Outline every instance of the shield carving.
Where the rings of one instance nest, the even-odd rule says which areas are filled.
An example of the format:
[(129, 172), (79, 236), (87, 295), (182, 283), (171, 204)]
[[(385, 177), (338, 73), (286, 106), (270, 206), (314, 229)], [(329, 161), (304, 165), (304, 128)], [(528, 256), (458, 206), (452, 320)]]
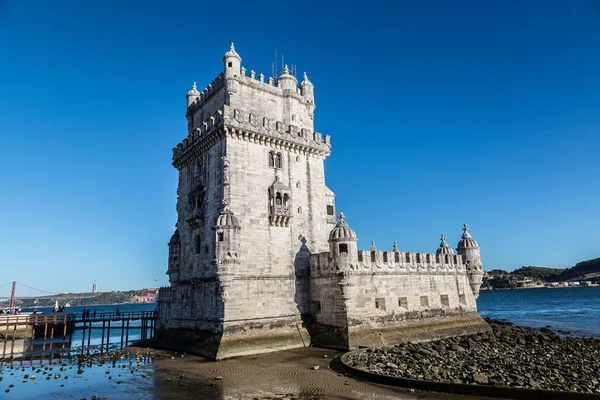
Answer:
[(273, 120), (274, 119), (265, 117), (263, 121), (264, 128), (268, 131), (270, 131), (273, 127)]
[(256, 127), (259, 125), (259, 121), (257, 115), (253, 113), (250, 113), (249, 120), (250, 124), (254, 127)]

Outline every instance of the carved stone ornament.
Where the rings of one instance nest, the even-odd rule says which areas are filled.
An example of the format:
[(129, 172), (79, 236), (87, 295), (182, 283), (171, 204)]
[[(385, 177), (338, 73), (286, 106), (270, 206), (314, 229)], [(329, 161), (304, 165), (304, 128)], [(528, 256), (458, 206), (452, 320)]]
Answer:
[(254, 127), (258, 127), (259, 123), (258, 117), (256, 114), (252, 113), (250, 113), (249, 117), (249, 121), (252, 126)]
[(269, 131), (273, 128), (273, 122), (274, 122), (272, 118), (267, 118), (266, 116), (263, 120), (263, 125), (266, 130)]
[(234, 112), (234, 118), (237, 122), (242, 123), (244, 120), (244, 118), (241, 110), (237, 109), (235, 109)]

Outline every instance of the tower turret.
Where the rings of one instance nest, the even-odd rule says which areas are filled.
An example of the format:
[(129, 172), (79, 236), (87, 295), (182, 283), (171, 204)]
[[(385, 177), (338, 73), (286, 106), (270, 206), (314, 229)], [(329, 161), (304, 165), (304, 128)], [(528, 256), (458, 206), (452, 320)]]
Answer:
[(459, 242), (456, 250), (462, 257), (464, 263), (465, 263), (472, 291), (476, 299), (478, 296), (483, 276), (483, 272), (479, 244), (473, 239), (468, 230), (466, 222), (463, 227), (463, 234)]
[(197, 91), (196, 82), (194, 82), (192, 87), (190, 91), (188, 92), (186, 96), (187, 102), (187, 107), (189, 108), (192, 103), (200, 96), (200, 93)]
[(225, 303), (228, 299), (228, 290), (234, 277), (237, 273), (238, 267), (241, 261), (240, 254), (240, 232), (241, 228), (238, 220), (235, 216), (232, 211), (228, 209), (226, 202), (223, 202), (223, 207), (216, 220), (214, 228), (216, 237), (216, 253), (214, 262), (216, 265), (219, 277), (222, 299)]
[(301, 81), (300, 87), (301, 95), (312, 102), (314, 102), (314, 85), (308, 80), (306, 72), (304, 72), (304, 75), (302, 83)]
[(345, 216), (341, 211), (338, 216), (339, 221), (330, 233), (328, 242), (329, 244), (330, 254), (335, 263), (341, 268), (347, 265), (356, 265), (358, 262), (357, 237), (354, 231), (348, 225), (345, 221)]
[(242, 59), (235, 50), (234, 43), (231, 43), (230, 50), (223, 56), (225, 78), (229, 78), (241, 75), (240, 74), (241, 68), (241, 63)]
[(179, 281), (180, 269), (179, 265), (180, 263), (180, 252), (181, 242), (180, 235), (178, 229), (176, 229), (170, 240), (168, 244), (169, 249), (169, 253), (168, 268), (167, 273), (169, 276), (169, 280), (172, 285)]
[(296, 78), (292, 75), (289, 73), (289, 69), (287, 65), (285, 65), (283, 71), (282, 75), (280, 75), (277, 79), (277, 86), (285, 90), (288, 89), (294, 91), (296, 90), (297, 83), (298, 83)]
[(436, 251), (436, 255), (454, 255), (454, 251), (452, 249), (447, 243), (444, 235), (442, 234), (441, 238), (441, 242), (439, 247)]

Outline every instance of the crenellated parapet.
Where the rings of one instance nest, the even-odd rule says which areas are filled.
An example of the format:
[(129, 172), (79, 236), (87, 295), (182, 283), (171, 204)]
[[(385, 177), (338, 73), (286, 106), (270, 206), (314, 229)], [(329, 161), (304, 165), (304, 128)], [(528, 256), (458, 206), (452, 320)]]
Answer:
[[(221, 73), (208, 85), (190, 102), (189, 102), (186, 115), (190, 115), (194, 113), (197, 109), (202, 108), (203, 105), (216, 93), (225, 85), (224, 75), (225, 74)], [(195, 83), (194, 86), (195, 89)]]
[(347, 254), (341, 253), (338, 261), (328, 252), (311, 255), (311, 276), (338, 274), (341, 270), (351, 274), (408, 274), (465, 275), (467, 270), (461, 255), (443, 255), (407, 252), (394, 252), (366, 250), (359, 250), (357, 254), (357, 262), (347, 262)]

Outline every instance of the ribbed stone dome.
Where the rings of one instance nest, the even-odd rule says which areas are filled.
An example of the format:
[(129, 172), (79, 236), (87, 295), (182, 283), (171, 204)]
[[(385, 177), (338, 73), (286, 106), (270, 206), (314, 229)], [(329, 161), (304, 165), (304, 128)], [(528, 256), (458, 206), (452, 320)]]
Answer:
[(439, 247), (436, 251), (437, 256), (438, 255), (454, 255), (454, 251), (452, 249), (447, 243), (444, 235), (442, 233), (441, 239), (441, 243)]
[(234, 216), (233, 212), (226, 208), (221, 211), (221, 212), (217, 218), (216, 225), (217, 227), (224, 226), (233, 226), (238, 227), (239, 223), (238, 219)]
[(345, 217), (343, 213), (338, 214), (339, 221), (329, 234), (329, 240), (356, 240), (356, 235), (354, 231), (348, 225), (345, 221)]
[(457, 246), (458, 249), (469, 248), (479, 248), (478, 243), (473, 239), (468, 230), (467, 224), (465, 223), (463, 229), (462, 227), (463, 233), (463, 234)]
[(236, 52), (234, 47), (234, 43), (231, 43), (231, 45), (229, 51), (224, 55), (224, 59), (228, 57), (235, 57), (241, 60), (241, 58), (237, 52)]
[(190, 96), (199, 96), (200, 94), (197, 89), (196, 82), (194, 82), (192, 87), (190, 91), (189, 91), (187, 95)]
[(169, 242), (169, 245), (174, 244), (179, 244), (180, 242), (180, 235), (177, 229), (176, 229)]

